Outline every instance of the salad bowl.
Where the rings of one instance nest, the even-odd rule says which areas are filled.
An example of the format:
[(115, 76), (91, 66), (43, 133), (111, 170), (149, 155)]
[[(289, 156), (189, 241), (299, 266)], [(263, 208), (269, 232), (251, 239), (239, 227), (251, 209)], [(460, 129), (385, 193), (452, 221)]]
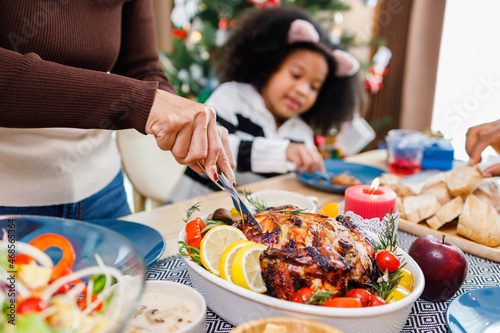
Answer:
[[(5, 215), (0, 217), (0, 231), (4, 234), (0, 243), (0, 255), (7, 260), (0, 269), (0, 295), (8, 302), (18, 302), (16, 313), (4, 309), (3, 318), (14, 321), (16, 326), (0, 318), (0, 332), (15, 332), (28, 325), (30, 331), (49, 332), (121, 332), (130, 318), (143, 291), (145, 278), (145, 265), (143, 256), (131, 242), (121, 235), (107, 228), (85, 222), (67, 219), (38, 216)], [(41, 298), (49, 307), (39, 312), (28, 312), (25, 316), (20, 309), (22, 303), (27, 298)], [(79, 309), (80, 301), (86, 297), (89, 289), (95, 291), (89, 294), (97, 299), (96, 305), (91, 305), (90, 295), (88, 302)], [(15, 300), (8, 292), (11, 288), (8, 272), (14, 272), (15, 280)], [(77, 306), (65, 299), (62, 295), (73, 295)], [(39, 286), (48, 269), (50, 278), (43, 285)], [(68, 316), (64, 314), (67, 308), (63, 304), (69, 304), (73, 315)], [(97, 293), (97, 278), (100, 277), (103, 287)], [(28, 263), (22, 263), (20, 255), (28, 257)], [(57, 269), (63, 261), (66, 266), (61, 272)], [(67, 328), (54, 327), (56, 321)], [(42, 290), (35, 294), (35, 289)], [(51, 322), (50, 318), (56, 318)]]
[[(257, 319), (269, 317), (292, 317), (313, 320), (330, 325), (344, 332), (389, 333), (398, 333), (404, 325), (415, 302), (420, 296), (424, 287), (424, 276), (417, 263), (402, 249), (398, 248), (398, 253), (403, 257), (406, 264), (405, 268), (409, 269), (412, 273), (414, 278), (414, 288), (409, 295), (398, 301), (380, 306), (357, 308), (335, 308), (304, 304), (278, 299), (264, 294), (260, 294), (238, 286), (211, 273), (186, 256), (182, 257), (186, 264), (192, 285), (205, 297), (208, 307), (221, 317), (235, 326)], [(179, 233), (179, 241), (185, 241), (185, 229)], [(205, 221), (208, 215), (203, 217)]]

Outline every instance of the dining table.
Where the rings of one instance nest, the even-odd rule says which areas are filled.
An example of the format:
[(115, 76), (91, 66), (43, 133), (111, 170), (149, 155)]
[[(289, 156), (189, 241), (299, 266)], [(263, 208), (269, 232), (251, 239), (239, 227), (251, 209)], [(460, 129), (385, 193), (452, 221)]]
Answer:
[[(231, 199), (225, 192), (219, 191), (210, 194), (175, 203), (167, 204), (153, 209), (132, 214), (121, 218), (126, 221), (141, 223), (156, 229), (165, 239), (165, 250), (160, 259), (148, 267), (146, 278), (150, 280), (166, 280), (179, 282), (191, 285), (185, 262), (178, 249), (178, 237), (185, 224), (186, 215), (189, 208), (195, 204), (199, 204), (199, 212), (192, 216), (200, 216), (208, 214), (221, 207), (231, 208), (233, 204)], [(464, 249), (468, 265), (468, 273), (465, 281), (458, 292), (451, 299), (441, 302), (432, 302), (419, 298), (413, 306), (409, 316), (401, 332), (449, 332), (446, 318), (446, 314), (449, 304), (457, 297), (464, 293), (480, 288), (500, 286), (500, 254), (497, 258), (495, 252), (484, 255), (480, 252), (469, 251), (465, 245)], [(318, 207), (331, 202), (338, 202), (343, 200), (343, 194), (324, 191), (319, 190), (300, 181), (294, 172), (248, 184), (237, 186), (237, 190), (252, 193), (267, 190), (282, 190), (295, 192), (303, 195), (316, 197)], [(386, 161), (387, 157), (385, 149), (377, 149), (346, 157), (344, 161), (375, 167), (387, 171)], [(406, 252), (417, 237), (424, 234), (426, 229), (416, 229), (412, 226), (400, 223), (397, 233), (398, 246)], [(229, 332), (234, 329), (233, 325), (209, 309), (207, 310), (206, 333)]]

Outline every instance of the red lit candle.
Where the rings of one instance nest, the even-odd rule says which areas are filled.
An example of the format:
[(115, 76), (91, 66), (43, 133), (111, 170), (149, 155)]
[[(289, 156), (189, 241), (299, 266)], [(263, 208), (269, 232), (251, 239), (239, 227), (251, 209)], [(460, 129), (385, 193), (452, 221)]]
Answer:
[(394, 191), (383, 187), (379, 187), (379, 181), (377, 177), (373, 182), (371, 186), (367, 185), (361, 185), (351, 186), (346, 189), (344, 207), (345, 211), (351, 211), (365, 219), (378, 218), (382, 220), (385, 214), (396, 213), (396, 195)]

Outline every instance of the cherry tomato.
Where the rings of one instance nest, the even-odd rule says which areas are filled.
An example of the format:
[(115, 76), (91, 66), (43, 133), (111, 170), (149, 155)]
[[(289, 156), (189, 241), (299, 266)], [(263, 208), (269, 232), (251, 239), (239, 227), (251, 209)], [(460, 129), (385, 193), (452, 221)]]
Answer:
[(362, 307), (362, 302), (357, 299), (349, 297), (338, 297), (331, 299), (323, 304), (323, 306), (330, 307), (345, 307), (349, 308), (358, 307)]
[(27, 298), (22, 300), (18, 305), (16, 310), (18, 314), (27, 314), (33, 312), (39, 312), (47, 308), (48, 306), (47, 302), (43, 301), (43, 300), (37, 297), (29, 297)]
[(68, 291), (72, 289), (72, 287), (73, 287), (71, 283), (65, 283), (54, 293), (57, 294), (64, 294), (68, 292)]
[(298, 291), (294, 293), (291, 299), (292, 302), (303, 303), (309, 303), (310, 300), (314, 293), (314, 292), (311, 288), (307, 287), (305, 287), (298, 290)]
[(198, 218), (192, 220), (188, 222), (187, 223), (185, 228), (186, 232), (186, 241), (188, 245), (198, 249), (200, 248), (200, 244), (202, 237), (201, 231), (205, 228), (205, 225), (202, 219), (198, 217)]
[(390, 273), (391, 273), (395, 271), (399, 268), (400, 264), (400, 262), (397, 256), (393, 253), (389, 251), (383, 251), (379, 251), (376, 255), (376, 262), (377, 264), (384, 273), (386, 270)]
[[(88, 296), (84, 295), (85, 296), (77, 301), (77, 305), (81, 311), (84, 311), (87, 307), (87, 297)], [(99, 301), (98, 305), (91, 311), (98, 311), (102, 309), (103, 303), (102, 301)], [(94, 293), (91, 297), (91, 301), (90, 304), (97, 300), (97, 297)]]
[(63, 256), (54, 268), (51, 277), (52, 281), (57, 279), (63, 276), (70, 274), (75, 260), (75, 254), (74, 249), (71, 243), (64, 237), (60, 235), (51, 233), (46, 233), (48, 234), (43, 234), (33, 239), (29, 244), (43, 251), (51, 247), (56, 247), (62, 250)]
[(370, 300), (372, 295), (371, 292), (366, 289), (359, 288), (355, 288), (347, 292), (346, 297), (354, 298), (359, 300), (362, 303), (363, 307), (367, 306)]
[(368, 304), (368, 306), (378, 306), (386, 304), (385, 300), (379, 296), (377, 295), (372, 295), (372, 296)]

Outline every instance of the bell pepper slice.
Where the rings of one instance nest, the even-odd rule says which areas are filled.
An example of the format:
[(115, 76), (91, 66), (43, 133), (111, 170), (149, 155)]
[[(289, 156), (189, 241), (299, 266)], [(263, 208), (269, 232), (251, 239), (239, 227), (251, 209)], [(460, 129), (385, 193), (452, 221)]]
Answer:
[(72, 272), (72, 268), (75, 260), (75, 252), (73, 247), (69, 240), (63, 236), (56, 234), (50, 233), (39, 235), (28, 243), (43, 251), (51, 247), (56, 247), (62, 250), (63, 256), (54, 268), (51, 277), (51, 281), (55, 280)]

